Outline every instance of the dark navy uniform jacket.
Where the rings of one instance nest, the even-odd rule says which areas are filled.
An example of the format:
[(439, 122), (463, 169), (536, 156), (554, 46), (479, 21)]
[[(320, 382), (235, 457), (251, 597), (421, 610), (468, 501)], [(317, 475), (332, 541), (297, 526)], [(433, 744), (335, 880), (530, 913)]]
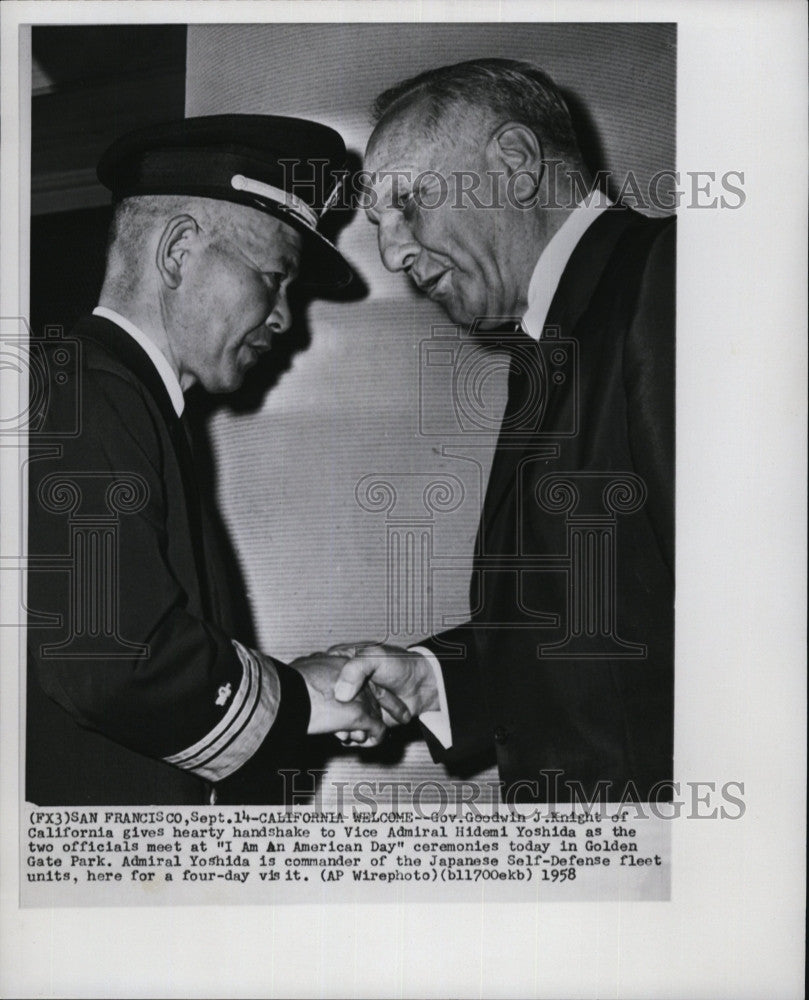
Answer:
[(152, 361), (135, 340), (109, 320), (93, 316), (81, 322), (68, 340), (40, 344), (45, 417), (30, 435), (26, 799), (39, 804), (206, 803), (213, 792), (223, 802), (274, 801), (278, 796), (277, 767), (293, 760), (308, 725), (309, 704), (303, 679), (288, 666), (257, 656), (238, 631), (232, 596), (239, 592), (207, 501), (197, 489), (189, 440)]

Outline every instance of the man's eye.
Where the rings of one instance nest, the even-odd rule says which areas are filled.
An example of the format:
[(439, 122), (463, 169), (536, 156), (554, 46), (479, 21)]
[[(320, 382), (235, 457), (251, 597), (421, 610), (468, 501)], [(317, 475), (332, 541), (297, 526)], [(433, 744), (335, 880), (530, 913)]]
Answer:
[(420, 204), (417, 193), (411, 191), (406, 195), (401, 197), (398, 207), (401, 212), (408, 218), (414, 214), (420, 206)]

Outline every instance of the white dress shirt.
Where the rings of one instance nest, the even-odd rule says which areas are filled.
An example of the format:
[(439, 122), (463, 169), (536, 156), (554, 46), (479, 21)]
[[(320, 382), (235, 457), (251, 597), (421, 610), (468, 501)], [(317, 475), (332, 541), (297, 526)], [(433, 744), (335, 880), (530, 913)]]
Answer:
[(165, 386), (178, 417), (182, 415), (184, 408), (184, 395), (177, 376), (166, 357), (149, 336), (142, 331), (128, 319), (111, 309), (98, 305), (93, 311), (93, 315), (110, 320), (130, 335), (147, 354), (153, 363)]
[[(585, 232), (600, 214), (612, 204), (608, 196), (598, 190), (578, 204), (548, 243), (535, 266), (528, 288), (528, 308), (522, 319), (523, 329), (536, 341), (540, 340), (551, 303), (572, 254)], [(445, 749), (452, 745), (451, 727), (443, 678), (439, 661), (431, 651), (422, 646), (413, 646), (412, 650), (421, 653), (429, 662), (434, 672), (438, 688), (440, 706), (438, 710), (422, 713), (420, 720), (433, 734)]]

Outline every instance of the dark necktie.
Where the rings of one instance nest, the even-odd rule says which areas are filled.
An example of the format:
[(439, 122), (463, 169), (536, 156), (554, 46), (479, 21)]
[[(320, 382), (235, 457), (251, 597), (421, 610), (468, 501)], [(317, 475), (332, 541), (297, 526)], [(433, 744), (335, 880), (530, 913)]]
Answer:
[(547, 391), (547, 376), (543, 359), (538, 343), (518, 327), (514, 334), (510, 349), (511, 359), (508, 382), (508, 398), (503, 420), (503, 431), (509, 435), (525, 436), (532, 433), (537, 427), (544, 409)]

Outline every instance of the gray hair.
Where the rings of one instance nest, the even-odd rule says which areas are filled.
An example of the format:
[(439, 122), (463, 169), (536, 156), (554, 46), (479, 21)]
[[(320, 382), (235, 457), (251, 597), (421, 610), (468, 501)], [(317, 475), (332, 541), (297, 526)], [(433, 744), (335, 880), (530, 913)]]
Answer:
[(515, 60), (490, 58), (473, 60), (429, 70), (393, 86), (378, 96), (373, 107), (374, 123), (384, 127), (386, 119), (415, 104), (419, 104), (420, 122), (426, 133), (434, 137), (444, 131), (449, 121), (480, 121), (480, 109), (488, 110), (490, 118), (516, 121), (530, 127), (540, 141), (567, 160), (581, 160), (581, 154), (569, 111), (561, 92), (546, 73), (529, 63)]
[(125, 198), (116, 204), (107, 242), (105, 287), (119, 295), (128, 296), (135, 291), (144, 269), (152, 260), (149, 244), (158, 228), (162, 228), (171, 218), (181, 214), (189, 214), (205, 229), (227, 232), (231, 224), (228, 204), (212, 199), (175, 195), (141, 195)]

